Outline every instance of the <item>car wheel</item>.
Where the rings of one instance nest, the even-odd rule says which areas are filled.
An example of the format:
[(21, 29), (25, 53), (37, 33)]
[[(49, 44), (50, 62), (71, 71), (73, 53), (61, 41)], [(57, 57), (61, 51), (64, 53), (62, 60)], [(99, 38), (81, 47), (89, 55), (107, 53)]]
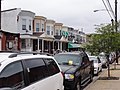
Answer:
[(81, 77), (77, 82), (74, 89), (72, 90), (82, 90), (81, 83)]
[(81, 88), (81, 84), (79, 80), (76, 84), (76, 85), (74, 90), (83, 90)]

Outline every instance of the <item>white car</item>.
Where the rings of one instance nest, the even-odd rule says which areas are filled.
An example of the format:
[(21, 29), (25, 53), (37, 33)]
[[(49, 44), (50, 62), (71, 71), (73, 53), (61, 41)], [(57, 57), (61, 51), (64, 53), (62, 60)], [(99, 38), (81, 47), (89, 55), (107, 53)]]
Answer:
[(94, 56), (89, 56), (89, 58), (92, 62), (93, 60), (94, 66), (94, 74), (97, 75), (98, 75), (99, 72), (102, 71), (102, 64), (99, 58), (100, 57)]
[(98, 56), (100, 59), (102, 63), (102, 67), (103, 67), (107, 68), (108, 64), (107, 57), (106, 59), (106, 54), (103, 52), (101, 52)]
[(56, 61), (53, 57), (45, 55), (31, 55), (33, 54), (27, 55), (21, 55), (17, 53), (4, 52), (0, 52), (0, 90), (64, 90), (63, 81), (63, 76), (60, 68), (56, 62)]
[(99, 56), (100, 60), (101, 60), (102, 66), (103, 67), (107, 68), (107, 60), (106, 56)]

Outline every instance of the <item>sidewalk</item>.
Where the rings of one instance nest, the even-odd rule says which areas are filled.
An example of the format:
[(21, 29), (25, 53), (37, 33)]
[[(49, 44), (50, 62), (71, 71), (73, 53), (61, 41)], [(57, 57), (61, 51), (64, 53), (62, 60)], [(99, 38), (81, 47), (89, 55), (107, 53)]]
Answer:
[(112, 77), (116, 77), (119, 79), (117, 80), (102, 80), (104, 79), (100, 80), (99, 79), (99, 78), (106, 77), (108, 77), (108, 70), (107, 69), (100, 73), (100, 74), (97, 79), (98, 80), (93, 81), (86, 89), (83, 90), (120, 90), (120, 59), (119, 61), (119, 65), (116, 65), (116, 70), (115, 68), (115, 64), (110, 65), (110, 76)]

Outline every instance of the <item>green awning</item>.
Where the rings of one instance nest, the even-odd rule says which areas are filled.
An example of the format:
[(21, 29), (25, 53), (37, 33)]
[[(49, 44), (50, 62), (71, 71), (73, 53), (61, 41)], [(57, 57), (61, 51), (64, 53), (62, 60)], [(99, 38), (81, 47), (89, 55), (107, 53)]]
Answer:
[(79, 44), (68, 43), (68, 48), (80, 48), (82, 46)]

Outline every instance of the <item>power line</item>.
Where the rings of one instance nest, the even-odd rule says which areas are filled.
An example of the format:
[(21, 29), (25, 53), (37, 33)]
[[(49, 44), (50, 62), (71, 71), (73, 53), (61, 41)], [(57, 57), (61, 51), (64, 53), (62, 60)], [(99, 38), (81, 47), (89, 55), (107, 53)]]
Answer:
[(103, 3), (111, 19), (112, 19), (112, 17), (110, 13), (108, 8), (107, 7), (107, 6), (104, 1), (105, 0), (102, 0)]
[(115, 15), (111, 5), (109, 0), (106, 0), (110, 11), (111, 11), (114, 18), (115, 18)]

